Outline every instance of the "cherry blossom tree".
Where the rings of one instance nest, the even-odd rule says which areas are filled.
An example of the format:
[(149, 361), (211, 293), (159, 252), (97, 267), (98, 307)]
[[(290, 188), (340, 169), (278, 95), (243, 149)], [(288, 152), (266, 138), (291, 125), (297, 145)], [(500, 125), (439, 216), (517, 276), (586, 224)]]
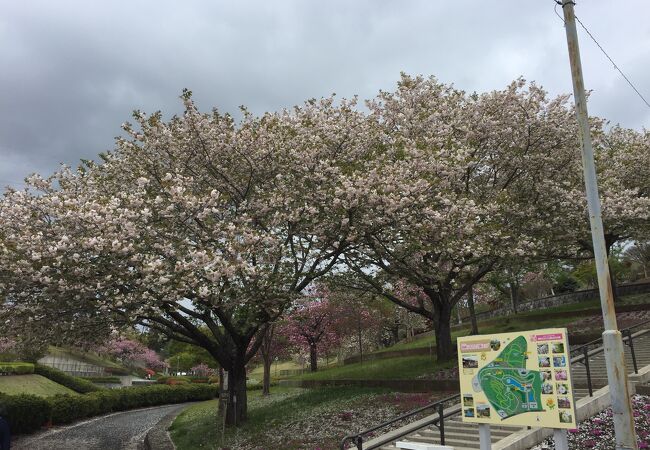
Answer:
[[(357, 240), (345, 256), (348, 266), (377, 292), (399, 305), (432, 321), (435, 329), (438, 360), (450, 360), (453, 351), (450, 329), (451, 311), (472, 287), (504, 259), (515, 257), (525, 260), (545, 251), (559, 232), (556, 225), (562, 222), (554, 215), (553, 208), (558, 201), (549, 188), (561, 182), (565, 173), (579, 167), (577, 138), (572, 111), (566, 104), (567, 96), (549, 100), (541, 87), (518, 80), (502, 91), (470, 95), (434, 80), (403, 76), (395, 93), (382, 92), (377, 100), (369, 104), (373, 117), (383, 131), (381, 153), (373, 161), (374, 165), (349, 190), (360, 206), (354, 223)], [(389, 286), (401, 279), (423, 290), (426, 300), (415, 305), (396, 294)], [(540, 201), (545, 208), (536, 207)]]
[(216, 372), (215, 369), (210, 368), (207, 364), (203, 363), (193, 366), (190, 370), (193, 374), (197, 376), (204, 377), (214, 376)]
[(339, 344), (340, 336), (336, 331), (336, 323), (342, 319), (341, 311), (329, 300), (327, 289), (320, 285), (319, 288), (297, 303), (296, 308), (288, 315), (286, 326), (286, 332), (291, 343), (309, 354), (310, 372), (318, 371), (318, 358), (319, 352), (325, 352)]
[(115, 327), (140, 324), (176, 340), (197, 345), (207, 350), (229, 374), (231, 399), (226, 414), (227, 423), (243, 423), (247, 414), (245, 365), (257, 351), (269, 326), (302, 290), (333, 267), (348, 244), (346, 222), (351, 210), (335, 202), (338, 186), (355, 170), (354, 161), (366, 159), (366, 120), (351, 102), (311, 101), (296, 109), (255, 118), (245, 111), (241, 123), (217, 112), (200, 114), (186, 92), (184, 114), (164, 123), (161, 114), (134, 113), (138, 126), (124, 125), (129, 138), (118, 140), (116, 150), (103, 156), (102, 164), (87, 163), (77, 171), (65, 169), (49, 178), (30, 177), (28, 189), (7, 191), (0, 206), (0, 259), (8, 277), (2, 277), (1, 294), (8, 299), (2, 315), (18, 327), (20, 323), (57, 333), (86, 336), (91, 329), (98, 339), (111, 333)]
[(170, 366), (164, 362), (156, 352), (148, 348), (139, 342), (133, 340), (122, 338), (112, 340), (104, 346), (100, 347), (99, 352), (112, 356), (124, 364), (128, 366), (134, 367), (142, 364), (146, 367), (156, 371), (161, 371)]
[(11, 339), (4, 337), (5, 338), (0, 338), (0, 353), (9, 353), (15, 350), (16, 346), (16, 342)]
[(263, 395), (270, 395), (271, 373), (271, 367), (272, 363), (275, 359), (285, 357), (289, 355), (290, 342), (287, 333), (285, 322), (274, 323), (269, 325), (262, 341), (259, 352), (263, 367), (263, 382), (262, 391)]

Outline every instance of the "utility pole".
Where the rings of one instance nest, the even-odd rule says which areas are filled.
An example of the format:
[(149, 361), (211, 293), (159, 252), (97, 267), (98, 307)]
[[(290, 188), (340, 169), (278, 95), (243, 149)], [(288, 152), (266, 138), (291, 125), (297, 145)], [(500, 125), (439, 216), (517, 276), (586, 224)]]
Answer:
[(602, 222), (593, 150), (591, 141), (587, 107), (577, 34), (573, 0), (562, 0), (561, 4), (563, 9), (565, 26), (572, 77), (577, 120), (582, 148), (582, 161), (593, 245), (604, 324), (603, 342), (612, 406), (616, 445), (616, 450), (638, 450), (631, 401), (628, 388), (627, 374), (622, 336), (617, 326), (612, 285), (610, 275)]

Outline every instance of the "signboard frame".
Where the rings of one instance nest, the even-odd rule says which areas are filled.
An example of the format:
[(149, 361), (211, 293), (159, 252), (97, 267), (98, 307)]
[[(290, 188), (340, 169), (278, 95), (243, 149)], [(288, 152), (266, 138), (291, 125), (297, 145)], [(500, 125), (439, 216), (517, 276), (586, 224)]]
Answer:
[(460, 337), (457, 342), (462, 418), (463, 422), (494, 425), (542, 427), (557, 429), (572, 429), (577, 427), (575, 401), (570, 362), (567, 328), (550, 328), (497, 334)]

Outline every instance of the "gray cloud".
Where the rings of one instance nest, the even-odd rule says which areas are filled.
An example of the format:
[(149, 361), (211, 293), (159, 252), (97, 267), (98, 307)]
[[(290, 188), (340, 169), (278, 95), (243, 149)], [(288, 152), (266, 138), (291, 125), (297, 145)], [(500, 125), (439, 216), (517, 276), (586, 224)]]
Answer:
[[(118, 1), (104, 2), (32, 0), (28, 2), (6, 2), (0, 22), (0, 185), (20, 186), (22, 178), (32, 172), (52, 173), (60, 162), (75, 164), (81, 158), (90, 158), (111, 147), (123, 121), (128, 120), (133, 109), (162, 110), (167, 116), (181, 111), (178, 96), (184, 86), (193, 90), (200, 107), (235, 112), (241, 103), (257, 113), (291, 106), (308, 98), (330, 95), (373, 97), (379, 89), (391, 89), (401, 72), (432, 75), (472, 92), (501, 88), (518, 76), (537, 81), (555, 94), (572, 91), (562, 22), (554, 13), (552, 0), (511, 2), (469, 0), (458, 2), (369, 0), (317, 2), (309, 0), (245, 1)], [(642, 91), (650, 95), (650, 28), (646, 22), (650, 6), (641, 0), (613, 3), (597, 0), (577, 4), (578, 14)], [(638, 99), (584, 33), (580, 35), (587, 87), (594, 91), (590, 101), (591, 112), (630, 127), (650, 126), (650, 110)]]

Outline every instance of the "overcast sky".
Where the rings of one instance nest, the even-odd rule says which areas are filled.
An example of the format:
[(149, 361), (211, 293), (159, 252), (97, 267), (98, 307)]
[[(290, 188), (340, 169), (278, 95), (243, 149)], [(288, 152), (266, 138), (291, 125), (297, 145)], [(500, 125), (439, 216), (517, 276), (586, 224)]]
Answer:
[[(0, 184), (21, 187), (23, 178), (32, 172), (51, 173), (62, 163), (75, 165), (80, 158), (92, 158), (111, 147), (123, 121), (129, 120), (133, 108), (149, 112), (161, 109), (167, 117), (182, 110), (178, 98), (183, 88), (191, 89), (200, 108), (236, 112), (239, 105), (246, 105), (255, 113), (288, 107), (310, 98), (330, 95), (372, 97), (381, 89), (393, 89), (401, 71), (411, 74), (434, 75), (467, 91), (482, 91), (502, 88), (519, 75), (538, 82), (554, 94), (572, 92), (563, 24), (554, 11), (554, 0), (390, 0), (331, 0), (199, 1), (131, 0), (77, 1), (3, 0), (0, 10)], [(646, 0), (577, 0), (576, 13), (645, 96), (650, 98), (650, 3)], [(650, 109), (644, 105), (581, 29), (579, 29), (586, 85), (591, 90), (590, 112), (632, 128), (650, 127)]]

